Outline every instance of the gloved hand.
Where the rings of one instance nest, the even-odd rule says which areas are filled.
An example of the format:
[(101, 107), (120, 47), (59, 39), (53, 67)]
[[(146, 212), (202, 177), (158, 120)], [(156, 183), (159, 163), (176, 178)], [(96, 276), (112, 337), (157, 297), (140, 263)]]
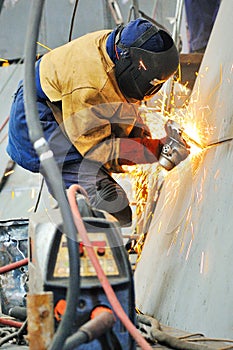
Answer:
[(128, 165), (143, 164), (157, 162), (159, 158), (163, 145), (165, 140), (163, 139), (137, 138), (121, 138), (120, 141), (119, 153), (118, 160), (120, 165)]
[(131, 138), (143, 138), (147, 137), (151, 138), (151, 133), (148, 126), (145, 124), (140, 116), (141, 115), (138, 115), (134, 126), (129, 136)]

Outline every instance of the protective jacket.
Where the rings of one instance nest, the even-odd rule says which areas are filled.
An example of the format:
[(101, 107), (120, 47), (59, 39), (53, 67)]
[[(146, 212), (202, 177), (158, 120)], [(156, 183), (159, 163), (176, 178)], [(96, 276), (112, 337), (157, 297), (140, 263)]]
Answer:
[[(104, 166), (108, 171), (123, 172), (121, 165), (125, 164), (150, 163), (157, 161), (161, 148), (160, 141), (146, 138), (151, 136), (149, 130), (140, 117), (137, 105), (128, 103), (118, 87), (114, 73), (114, 64), (111, 60), (106, 50), (106, 40), (110, 32), (105, 30), (88, 34), (53, 50), (43, 56), (36, 66), (37, 105), (40, 119), (44, 132), (45, 137), (54, 154), (57, 163), (61, 165), (82, 162), (83, 158), (97, 162)], [(40, 161), (30, 141), (25, 116), (23, 90), (23, 84), (21, 81), (15, 96), (10, 115), (9, 136), (7, 150), (12, 159), (24, 168), (37, 173), (40, 168)], [(128, 138), (132, 139), (129, 144)]]
[[(40, 68), (40, 80), (42, 88), (50, 101), (50, 107), (53, 111), (56, 119), (63, 131), (81, 155), (87, 158), (104, 164), (107, 169), (114, 171), (121, 171), (118, 161), (120, 148), (120, 138), (124, 138), (145, 137), (150, 135), (148, 128), (143, 123), (138, 113), (138, 106), (128, 103), (122, 94), (117, 84), (114, 73), (114, 64), (111, 60), (106, 50), (106, 40), (110, 32), (102, 29), (101, 31), (90, 33), (71, 42), (61, 47), (56, 48), (42, 57)], [(62, 101), (62, 112), (53, 104), (58, 101)]]

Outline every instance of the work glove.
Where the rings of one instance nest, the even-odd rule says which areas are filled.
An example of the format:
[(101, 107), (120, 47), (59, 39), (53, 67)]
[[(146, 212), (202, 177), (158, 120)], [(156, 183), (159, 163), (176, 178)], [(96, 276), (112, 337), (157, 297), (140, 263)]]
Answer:
[(121, 138), (120, 141), (118, 161), (120, 165), (131, 165), (140, 164), (153, 163), (158, 161), (159, 157), (165, 141), (165, 139), (161, 139), (141, 138)]
[(138, 114), (136, 122), (130, 134), (129, 135), (130, 138), (143, 138), (147, 137), (151, 138), (151, 133), (149, 127), (145, 124), (140, 116)]

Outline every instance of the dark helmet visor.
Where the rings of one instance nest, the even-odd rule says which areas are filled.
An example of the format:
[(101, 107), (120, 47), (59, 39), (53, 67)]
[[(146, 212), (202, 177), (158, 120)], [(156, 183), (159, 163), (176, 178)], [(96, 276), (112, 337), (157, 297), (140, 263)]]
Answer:
[(171, 39), (166, 32), (160, 31), (167, 40), (171, 40), (171, 44), (168, 50), (157, 52), (148, 51), (137, 47), (130, 47), (126, 55), (122, 55), (116, 63), (116, 67), (115, 72), (117, 81), (122, 92), (127, 97), (142, 100), (146, 96), (150, 96), (159, 91), (165, 81), (177, 70), (179, 62), (179, 56), (176, 47)]
[(150, 82), (151, 86), (148, 90), (147, 92), (146, 90), (145, 96), (152, 96), (156, 93), (162, 88), (163, 84), (166, 80), (162, 80), (154, 79), (151, 81)]

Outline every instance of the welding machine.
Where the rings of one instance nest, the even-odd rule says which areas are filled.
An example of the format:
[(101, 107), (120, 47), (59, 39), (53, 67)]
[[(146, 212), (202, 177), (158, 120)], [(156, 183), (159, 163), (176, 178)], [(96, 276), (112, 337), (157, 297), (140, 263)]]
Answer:
[[(29, 224), (30, 257), (29, 266), (29, 289), (31, 292), (52, 291), (54, 296), (55, 323), (58, 325), (62, 312), (59, 307), (65, 303), (66, 294), (68, 285), (69, 271), (68, 249), (65, 234), (63, 233), (60, 214), (57, 208), (43, 215), (36, 214), (32, 217)], [(90, 206), (85, 196), (78, 194), (76, 198), (79, 210), (86, 228), (89, 239), (99, 260), (100, 264), (125, 312), (134, 324), (135, 322), (135, 310), (134, 289), (132, 272), (127, 253), (124, 247), (120, 227), (118, 221), (111, 215), (104, 211), (98, 210)], [(76, 310), (76, 319), (74, 320), (72, 333), (76, 332), (80, 326), (86, 323), (90, 318), (92, 310), (99, 306), (103, 306), (111, 309), (112, 308), (98, 279), (96, 272), (87, 254), (86, 248), (82, 242), (80, 237), (78, 237), (78, 245), (80, 260), (80, 294), (78, 304)], [(134, 350), (136, 347), (134, 341), (119, 319), (117, 319), (110, 333), (100, 338), (78, 347), (78, 349), (92, 350), (111, 349), (121, 349)]]

